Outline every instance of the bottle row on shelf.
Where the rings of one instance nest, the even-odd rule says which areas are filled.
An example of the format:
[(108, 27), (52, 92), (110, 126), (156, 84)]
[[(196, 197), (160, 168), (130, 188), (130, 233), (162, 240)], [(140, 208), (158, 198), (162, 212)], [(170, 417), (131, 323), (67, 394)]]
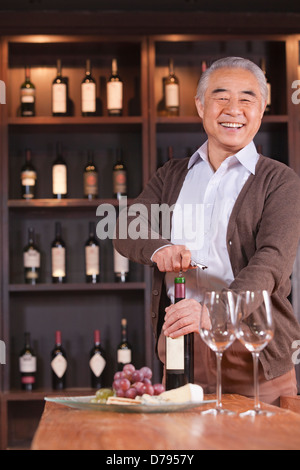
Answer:
[[(172, 58), (169, 61), (169, 71), (168, 76), (163, 77), (163, 98), (158, 107), (158, 114), (168, 116), (178, 116), (180, 113), (180, 81), (174, 70), (174, 62)], [(123, 112), (123, 82), (119, 75), (118, 70), (117, 59), (112, 59), (112, 71), (106, 85), (107, 105), (107, 111), (109, 116), (121, 116)], [(61, 60), (57, 60), (57, 75), (52, 84), (52, 116), (68, 116), (72, 114), (68, 106), (68, 78), (62, 76)], [(86, 72), (81, 84), (81, 112), (82, 116), (96, 116), (99, 112), (97, 114), (97, 99), (96, 82), (91, 73), (91, 62), (88, 58), (86, 62)], [(28, 66), (25, 69), (25, 80), (21, 87), (21, 116), (35, 116), (35, 86), (30, 79), (30, 70)], [(271, 107), (271, 84), (266, 77), (267, 84), (268, 88), (268, 97), (266, 113), (270, 113)], [(201, 74), (205, 72), (207, 68), (207, 62), (202, 59), (201, 66)], [(261, 59), (260, 65), (266, 76), (266, 66), (265, 59)]]
[[(29, 332), (25, 332), (25, 337), (24, 346), (19, 355), (19, 370), (22, 390), (31, 391), (36, 387), (38, 371), (37, 362), (37, 356), (31, 345), (31, 338)], [(52, 386), (54, 390), (63, 390), (66, 386), (66, 380), (68, 365), (68, 355), (62, 343), (62, 333), (58, 329), (55, 334), (55, 343), (54, 347), (50, 353), (50, 370), (52, 378)], [(108, 367), (106, 353), (101, 343), (100, 336), (100, 330), (94, 330), (94, 340), (92, 348), (86, 355), (86, 364), (90, 371), (91, 388), (98, 388), (103, 387), (103, 373), (106, 367)], [(121, 319), (121, 337), (116, 349), (116, 355), (117, 367), (119, 371), (127, 364), (132, 362), (132, 348), (127, 338), (127, 318)]]
[[(55, 222), (55, 238), (51, 245), (51, 275), (53, 283), (67, 283), (66, 244), (62, 237), (61, 222)], [(36, 285), (40, 281), (41, 255), (40, 250), (35, 241), (35, 230), (31, 226), (28, 230), (28, 242), (23, 251), (24, 280), (26, 284)], [(100, 248), (99, 243), (96, 237), (94, 222), (89, 222), (89, 237), (84, 246), (85, 272), (85, 279), (87, 283), (96, 283), (100, 282)], [(129, 278), (129, 260), (120, 254), (114, 248), (113, 253), (114, 274), (116, 282), (126, 282)]]
[[(62, 64), (60, 58), (57, 61), (57, 74), (52, 83), (51, 98), (51, 107), (53, 116), (69, 116), (73, 114), (69, 104), (69, 78), (62, 75)], [(118, 72), (118, 66), (117, 59), (113, 57), (111, 74), (106, 84), (107, 106), (108, 115), (113, 116), (121, 116), (123, 113), (123, 82)], [(97, 86), (96, 81), (92, 75), (91, 70), (91, 62), (88, 58), (86, 62), (86, 70), (85, 75), (81, 83), (81, 112), (82, 116), (95, 116), (99, 114), (97, 110)], [(20, 102), (21, 116), (26, 117), (31, 117), (36, 115), (36, 86), (31, 82), (30, 71), (30, 67), (25, 66), (25, 80), (22, 84), (20, 90)]]
[[(53, 198), (60, 199), (68, 198), (68, 168), (63, 154), (61, 141), (57, 143), (56, 157), (52, 165), (52, 192)], [(38, 175), (35, 167), (32, 161), (32, 153), (30, 149), (26, 149), (25, 156), (25, 162), (21, 169), (20, 180), (21, 178), (21, 189), (22, 199), (31, 200), (35, 198), (38, 179)], [(88, 157), (87, 162), (83, 170), (83, 197), (89, 199), (95, 199), (99, 196), (98, 169), (94, 162), (93, 152), (88, 150)], [(127, 169), (121, 157), (121, 150), (117, 149), (117, 154), (116, 163), (113, 165), (112, 172), (113, 197), (117, 198), (127, 195)]]

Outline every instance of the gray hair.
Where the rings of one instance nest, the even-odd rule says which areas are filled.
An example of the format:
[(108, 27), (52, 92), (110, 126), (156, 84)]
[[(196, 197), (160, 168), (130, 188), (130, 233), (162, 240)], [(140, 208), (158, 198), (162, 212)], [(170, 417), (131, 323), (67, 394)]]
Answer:
[(204, 105), (204, 96), (207, 89), (210, 75), (216, 70), (223, 68), (240, 68), (251, 71), (258, 81), (262, 97), (264, 103), (267, 99), (268, 93), (266, 78), (264, 73), (260, 67), (250, 60), (238, 57), (229, 57), (225, 58), (222, 58), (214, 62), (202, 75), (198, 83), (196, 96)]

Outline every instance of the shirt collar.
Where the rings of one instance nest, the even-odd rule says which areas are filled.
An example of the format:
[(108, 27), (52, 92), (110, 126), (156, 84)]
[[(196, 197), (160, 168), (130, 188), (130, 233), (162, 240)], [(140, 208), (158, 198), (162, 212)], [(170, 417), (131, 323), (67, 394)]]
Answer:
[[(253, 141), (250, 142), (250, 143), (234, 155), (228, 158), (235, 157), (245, 168), (253, 174), (255, 174), (255, 169), (259, 156)], [(191, 157), (188, 164), (188, 170), (200, 159), (204, 161), (208, 162), (208, 140), (202, 145), (198, 149)]]

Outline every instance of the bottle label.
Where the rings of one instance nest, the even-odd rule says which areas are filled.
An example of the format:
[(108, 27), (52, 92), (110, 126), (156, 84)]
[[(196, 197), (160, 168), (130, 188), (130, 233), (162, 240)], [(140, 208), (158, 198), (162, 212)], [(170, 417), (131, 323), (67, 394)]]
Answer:
[(86, 246), (85, 249), (86, 269), (86, 275), (99, 275), (99, 246)]
[(37, 176), (35, 171), (23, 171), (21, 174), (21, 184), (24, 186), (35, 186), (35, 183)]
[(117, 352), (117, 362), (122, 364), (131, 363), (131, 359), (132, 355), (131, 354), (131, 350), (129, 349), (119, 349)]
[(37, 362), (36, 357), (31, 355), (32, 354), (23, 354), (19, 359), (19, 369), (21, 373), (35, 373), (37, 369)]
[(35, 99), (35, 89), (33, 88), (22, 88), (21, 91), (21, 103), (34, 103)]
[(51, 251), (52, 253), (52, 276), (55, 277), (63, 277), (66, 275), (65, 262), (65, 248), (63, 247), (52, 247)]
[(179, 88), (178, 84), (167, 84), (165, 88), (165, 92), (166, 106), (167, 108), (172, 107), (179, 107)]
[(96, 377), (100, 377), (105, 367), (106, 363), (106, 362), (102, 355), (98, 353), (95, 353), (90, 360), (89, 364), (91, 369), (93, 373)]
[(114, 251), (114, 272), (116, 273), (120, 273), (129, 272), (129, 262), (128, 258), (125, 257), (115, 250)]
[(91, 82), (91, 83), (81, 83), (82, 103), (81, 101), (82, 108), (82, 112), (96, 112), (96, 84)]
[(107, 82), (107, 108), (108, 110), (117, 109), (122, 109), (123, 105), (123, 83), (117, 81)]
[(118, 170), (118, 171), (113, 172), (113, 182), (114, 194), (121, 193), (126, 194), (127, 190), (126, 171), (122, 170)]
[(39, 268), (40, 266), (40, 254), (37, 250), (33, 249), (30, 249), (24, 253), (23, 258), (24, 268)]
[(67, 170), (66, 165), (61, 164), (53, 165), (52, 172), (53, 190), (53, 194), (67, 194)]
[(67, 359), (60, 354), (56, 356), (55, 357), (51, 362), (51, 367), (53, 371), (58, 378), (62, 378), (66, 371), (67, 367)]
[(88, 173), (84, 173), (84, 191), (85, 195), (94, 195), (96, 196), (98, 192), (98, 176), (97, 172), (86, 172)]
[(59, 84), (53, 84), (52, 89), (52, 112), (55, 113), (66, 113), (67, 111), (67, 87), (65, 83), (61, 83)]
[(166, 370), (184, 370), (184, 336), (179, 336), (181, 337), (175, 338), (166, 337)]

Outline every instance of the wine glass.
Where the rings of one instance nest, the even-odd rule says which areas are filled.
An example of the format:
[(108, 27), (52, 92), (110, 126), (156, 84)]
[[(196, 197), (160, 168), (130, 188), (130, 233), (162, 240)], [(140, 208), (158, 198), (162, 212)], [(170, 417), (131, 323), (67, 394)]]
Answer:
[(200, 316), (200, 323), (199, 330), (202, 340), (216, 353), (217, 365), (217, 399), (216, 408), (204, 411), (203, 413), (216, 415), (221, 414), (236, 414), (233, 411), (224, 409), (222, 403), (222, 388), (221, 365), (223, 353), (234, 341), (236, 337), (235, 330), (235, 298), (233, 292), (228, 290), (222, 291), (206, 291), (204, 298)]
[(240, 292), (237, 298), (236, 305), (236, 317), (237, 337), (252, 355), (253, 361), (254, 387), (254, 409), (240, 414), (240, 416), (257, 416), (259, 415), (270, 416), (275, 413), (261, 409), (259, 398), (258, 366), (260, 353), (272, 339), (274, 335), (274, 327), (272, 313), (272, 306), (270, 296), (266, 290), (260, 290), (252, 291), (248, 291)]

